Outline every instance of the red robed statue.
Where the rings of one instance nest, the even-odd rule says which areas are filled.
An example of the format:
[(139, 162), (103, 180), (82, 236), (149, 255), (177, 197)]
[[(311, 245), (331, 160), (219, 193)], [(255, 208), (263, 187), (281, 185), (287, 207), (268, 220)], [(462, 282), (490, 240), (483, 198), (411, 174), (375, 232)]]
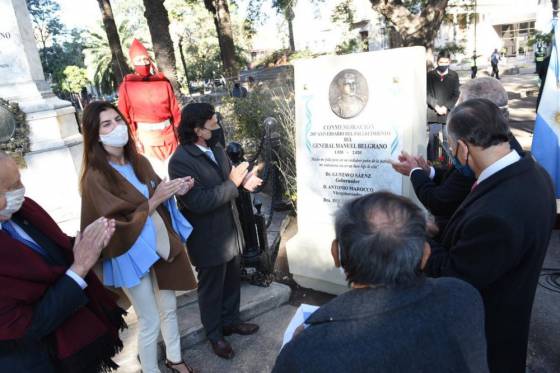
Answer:
[(162, 177), (167, 175), (167, 161), (175, 150), (178, 144), (176, 129), (180, 121), (180, 110), (172, 86), (167, 78), (157, 70), (143, 44), (134, 38), (128, 54), (134, 66), (135, 73), (126, 75), (119, 89), (118, 107), (130, 126), (131, 132), (138, 145), (139, 151), (149, 159), (156, 172)]

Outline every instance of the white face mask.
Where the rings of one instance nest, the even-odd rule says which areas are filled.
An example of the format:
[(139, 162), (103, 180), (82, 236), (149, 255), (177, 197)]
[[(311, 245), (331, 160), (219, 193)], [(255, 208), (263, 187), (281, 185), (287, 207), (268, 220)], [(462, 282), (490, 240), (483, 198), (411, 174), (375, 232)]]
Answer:
[(100, 141), (105, 145), (117, 147), (122, 147), (127, 144), (129, 139), (128, 136), (128, 132), (127, 125), (117, 125), (111, 132), (105, 135), (100, 135)]
[(4, 217), (10, 218), (13, 214), (19, 211), (25, 199), (24, 194), (25, 196), (25, 188), (24, 187), (11, 191), (5, 192), (6, 203), (6, 207), (2, 210), (0, 210), (0, 215)]

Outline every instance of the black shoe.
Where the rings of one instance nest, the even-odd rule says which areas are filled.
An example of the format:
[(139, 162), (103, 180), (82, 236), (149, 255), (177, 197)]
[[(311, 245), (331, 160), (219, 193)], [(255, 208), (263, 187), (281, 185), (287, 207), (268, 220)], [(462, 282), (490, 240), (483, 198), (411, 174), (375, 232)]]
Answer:
[(259, 326), (255, 324), (247, 323), (240, 323), (235, 325), (225, 326), (223, 328), (223, 335), (225, 336), (229, 336), (232, 334), (246, 335), (250, 335), (255, 333), (259, 330)]
[(230, 344), (224, 339), (219, 339), (221, 340), (214, 341), (210, 341), (212, 346), (212, 348), (215, 354), (220, 357), (225, 359), (229, 359), (233, 358), (234, 354), (234, 352)]

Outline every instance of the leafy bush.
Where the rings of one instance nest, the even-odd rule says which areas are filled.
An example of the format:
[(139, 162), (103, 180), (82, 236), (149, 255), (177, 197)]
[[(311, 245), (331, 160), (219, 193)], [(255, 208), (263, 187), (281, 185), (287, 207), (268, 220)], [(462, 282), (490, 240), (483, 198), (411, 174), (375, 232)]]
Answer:
[(265, 118), (272, 116), (278, 121), (278, 126), (272, 131), (278, 133), (281, 141), (276, 153), (277, 165), (284, 183), (286, 195), (295, 208), (296, 194), (295, 136), (295, 107), (293, 90), (281, 86), (271, 89), (262, 88), (249, 93), (246, 98), (224, 97), (218, 110), (222, 113), (223, 120), (222, 124), (228, 141), (235, 141), (241, 143), (248, 158), (255, 154), (265, 130), (263, 124)]

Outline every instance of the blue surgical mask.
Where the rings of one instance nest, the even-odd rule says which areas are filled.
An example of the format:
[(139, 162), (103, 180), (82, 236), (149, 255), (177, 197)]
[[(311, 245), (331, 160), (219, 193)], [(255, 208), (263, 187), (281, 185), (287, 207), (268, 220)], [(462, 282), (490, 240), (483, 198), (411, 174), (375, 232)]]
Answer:
[(457, 156), (457, 151), (452, 157), (452, 161), (453, 165), (459, 173), (468, 178), (475, 178), (475, 174), (468, 164), (468, 153), (467, 156), (467, 161), (465, 165), (461, 164)]

